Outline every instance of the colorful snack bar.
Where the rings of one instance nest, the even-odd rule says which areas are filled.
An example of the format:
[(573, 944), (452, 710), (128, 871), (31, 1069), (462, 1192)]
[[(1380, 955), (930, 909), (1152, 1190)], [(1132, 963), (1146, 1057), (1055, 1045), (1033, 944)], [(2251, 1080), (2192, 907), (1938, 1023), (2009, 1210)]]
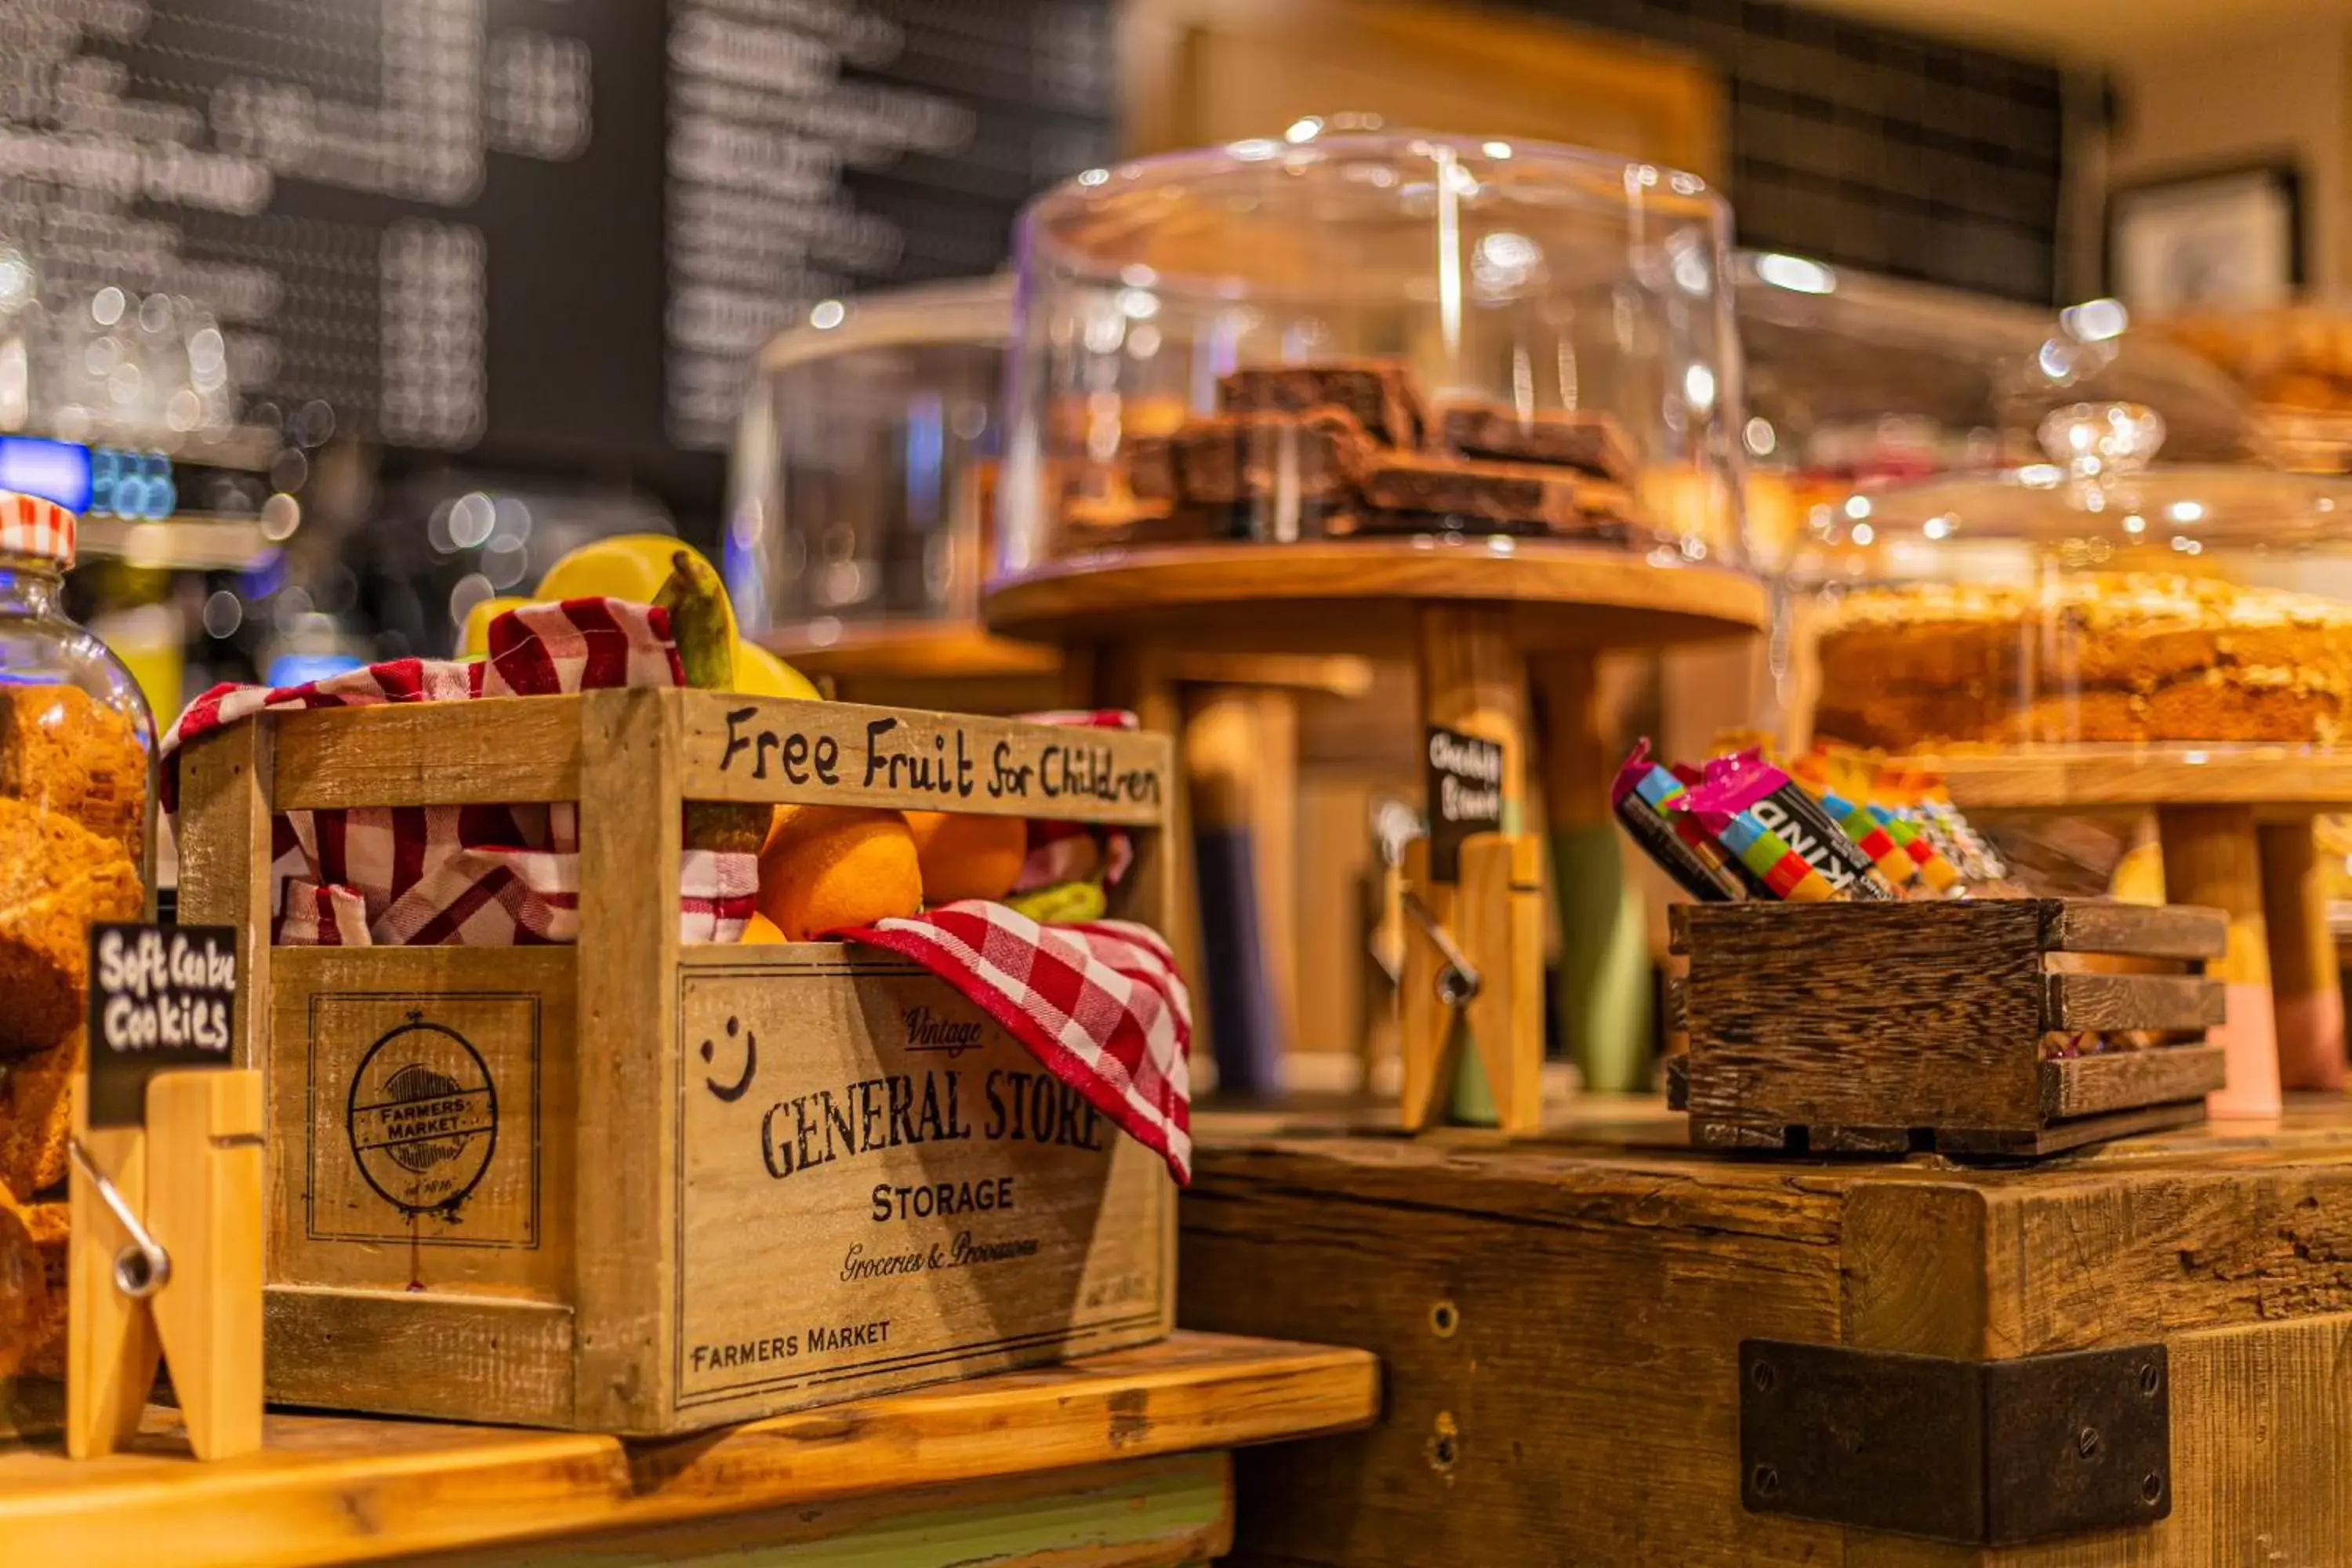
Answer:
[(1694, 897), (1706, 901), (1734, 901), (1747, 897), (1747, 884), (1696, 817), (1675, 807), (1687, 795), (1684, 785), (1668, 769), (1651, 759), (1647, 739), (1639, 742), (1619, 771), (1612, 790), (1612, 809), (1621, 823), (1647, 855)]
[[(1849, 896), (1832, 884), (1811, 861), (1769, 827), (1760, 823), (1753, 810), (1742, 810), (1727, 817), (1706, 814), (1700, 818), (1724, 847), (1768, 889), (1767, 896), (1785, 901), (1827, 901)], [(1685, 814), (1689, 815), (1687, 798)]]
[(1803, 858), (1840, 895), (1861, 900), (1887, 900), (1897, 896), (1872, 857), (1857, 845), (1815, 800), (1783, 772), (1752, 751), (1716, 759), (1707, 763), (1704, 783), (1691, 793), (1687, 809), (1697, 811), (1711, 827), (1715, 817), (1736, 818), (1746, 814)]

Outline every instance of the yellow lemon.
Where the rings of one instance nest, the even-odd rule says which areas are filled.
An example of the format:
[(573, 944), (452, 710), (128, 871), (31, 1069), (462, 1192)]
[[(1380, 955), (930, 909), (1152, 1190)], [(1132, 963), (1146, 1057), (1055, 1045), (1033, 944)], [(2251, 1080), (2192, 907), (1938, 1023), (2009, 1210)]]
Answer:
[(745, 945), (782, 944), (786, 940), (781, 929), (766, 915), (756, 911), (750, 916), (739, 942)]
[(462, 627), (457, 655), (460, 659), (474, 659), (488, 657), (488, 627), (499, 616), (534, 602), (530, 599), (503, 595), (481, 601), (469, 611)]
[[(698, 557), (700, 553), (675, 537), (655, 534), (626, 534), (594, 541), (570, 552), (551, 567), (540, 583), (534, 597), (544, 601), (584, 597), (608, 597), (641, 604), (652, 604), (672, 574), (674, 555), (681, 550)], [(731, 635), (735, 622), (730, 606), (727, 626)]]
[(801, 672), (760, 645), (739, 638), (734, 650), (734, 690), (742, 694), (780, 698), (818, 700), (822, 694)]

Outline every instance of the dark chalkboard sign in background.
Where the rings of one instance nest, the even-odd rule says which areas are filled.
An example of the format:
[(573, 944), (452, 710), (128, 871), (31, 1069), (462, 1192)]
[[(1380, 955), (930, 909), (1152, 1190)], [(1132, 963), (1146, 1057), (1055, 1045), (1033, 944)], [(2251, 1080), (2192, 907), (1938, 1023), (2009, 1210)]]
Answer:
[(688, 510), (715, 508), (725, 447), (748, 356), (784, 315), (838, 292), (989, 270), (1004, 256), (1012, 218), (1026, 195), (1112, 153), (1112, 52), (1108, 0), (9, 0), (0, 7), (0, 233), (33, 253), (52, 308), (73, 309), (103, 286), (188, 296), (220, 321), (232, 370), (266, 417), (322, 400), (344, 430), (412, 451), (468, 453), (478, 463), (564, 467), (649, 482)]

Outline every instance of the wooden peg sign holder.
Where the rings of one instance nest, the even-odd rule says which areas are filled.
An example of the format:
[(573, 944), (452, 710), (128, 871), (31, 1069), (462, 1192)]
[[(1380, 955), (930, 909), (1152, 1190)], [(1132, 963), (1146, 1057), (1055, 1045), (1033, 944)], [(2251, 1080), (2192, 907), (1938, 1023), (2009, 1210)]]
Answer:
[(261, 1447), (263, 1093), (259, 1070), (229, 1067), (237, 950), (235, 929), (100, 925), (92, 930), (89, 1075), (75, 1108), (70, 1200), (67, 1447), (77, 1459), (113, 1453), (136, 1432), (161, 1361), (168, 1363), (191, 1447), (199, 1460), (229, 1458)]
[[(1540, 839), (1522, 830), (1528, 727), (1526, 668), (1501, 612), (1479, 605), (1426, 605), (1418, 609), (1418, 663), (1433, 798), (1426, 802), (1432, 834), (1408, 849), (1403, 883), (1410, 929), (1401, 1004), (1403, 1127), (1415, 1131), (1441, 1118), (1461, 1027), (1467, 1026), (1505, 1131), (1536, 1131), (1541, 1114), (1543, 942)], [(1490, 778), (1496, 795), (1495, 827), (1451, 840), (1455, 794), (1471, 796)], [(1500, 764), (1489, 769), (1458, 753), (1488, 742)]]

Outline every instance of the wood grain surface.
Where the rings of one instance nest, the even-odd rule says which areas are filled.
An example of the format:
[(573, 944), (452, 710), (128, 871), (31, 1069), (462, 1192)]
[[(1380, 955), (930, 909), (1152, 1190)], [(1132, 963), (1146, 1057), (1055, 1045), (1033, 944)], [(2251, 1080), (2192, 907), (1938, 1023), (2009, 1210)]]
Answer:
[(2224, 1048), (2209, 1045), (2189, 1045), (2141, 1050), (2110, 1051), (2041, 1064), (2042, 1113), (2051, 1120), (2063, 1120), (2140, 1105), (2195, 1099), (2221, 1087)]
[[(1182, 1296), (1186, 1319), (1236, 1328), (1316, 1321), (1382, 1353), (1390, 1387), (1383, 1421), (1359, 1436), (1253, 1456), (1242, 1467), (1237, 1563), (1255, 1564), (1687, 1564), (1801, 1563), (1828, 1568), (2201, 1568), (2352, 1562), (2352, 1106), (2311, 1100), (2272, 1124), (2221, 1123), (2116, 1143), (2032, 1168), (1966, 1169), (1924, 1154), (1895, 1164), (1736, 1159), (1654, 1146), (1671, 1124), (1651, 1110), (1587, 1104), (1531, 1145), (1457, 1130), (1411, 1141), (1344, 1131), (1344, 1118), (1202, 1115), (1200, 1178), (1185, 1205)], [(2018, 1549), (1982, 1552), (1745, 1513), (1738, 1502), (1736, 1345), (1744, 1337), (1782, 1337), (1947, 1356), (1994, 1358), (2162, 1342), (2172, 1357), (2175, 1512), (2165, 1524)]]
[(625, 1528), (560, 1542), (534, 1541), (431, 1556), (428, 1568), (548, 1568), (553, 1563), (614, 1568), (1179, 1568), (1205, 1563), (1229, 1549), (1233, 1532), (1233, 1456), (1215, 1452), (1173, 1456), (873, 1497), (765, 1510), (713, 1520)]
[(444, 703), (413, 703), (274, 714), (266, 721), (276, 742), (273, 797), (278, 810), (393, 805), (526, 803), (578, 799), (580, 790), (581, 699), (543, 696)]
[(678, 704), (683, 748), (678, 782), (688, 799), (914, 808), (1147, 826), (1160, 825), (1175, 788), (1171, 743), (1164, 733), (1054, 726), (979, 716), (689, 691), (658, 694)]
[(2221, 910), (2182, 904), (2146, 906), (2083, 900), (2046, 900), (2042, 946), (2052, 952), (2135, 954), (2147, 957), (2191, 960), (2221, 957), (2227, 947), (2227, 915)]
[(1684, 994), (1692, 1047), (1688, 1101), (1694, 1119), (1752, 1124), (1920, 1127), (2029, 1127), (2039, 1119), (2038, 1056), (2042, 1024), (2042, 910), (2033, 900), (1936, 904), (1693, 905), (1682, 911), (1690, 966)]
[(1239, 651), (1402, 655), (1410, 647), (1409, 605), (1435, 601), (1478, 602), (1511, 606), (1512, 637), (1524, 647), (1654, 647), (1750, 634), (1769, 622), (1769, 599), (1759, 581), (1742, 573), (1708, 566), (1655, 567), (1641, 554), (1614, 548), (1514, 541), (1496, 550), (1482, 540), (1426, 549), (1402, 540), (1254, 545), (1194, 545), (1118, 551), (1060, 561), (989, 585), (982, 614), (997, 632), (1046, 641), (1123, 640)]
[(2096, 747), (1916, 757), (1906, 763), (1943, 774), (1954, 801), (1965, 810), (1986, 808), (2070, 810), (2104, 806), (2195, 805), (2332, 806), (2352, 804), (2352, 754), (2283, 747), (2242, 746), (2198, 750), (2178, 746), (2162, 748)]
[(2043, 1015), (2046, 1028), (2066, 1031), (2200, 1031), (2224, 1022), (2224, 983), (2203, 976), (2063, 973), (2044, 975), (2045, 997)]
[(843, 1500), (887, 1496), (904, 1509), (903, 1493), (1360, 1427), (1378, 1413), (1378, 1367), (1362, 1352), (1195, 1333), (1062, 1367), (1000, 1375), (938, 1390), (870, 1400), (665, 1442), (625, 1445), (612, 1437), (339, 1417), (272, 1415), (263, 1453), (209, 1466), (193, 1464), (173, 1413), (153, 1409), (133, 1450), (102, 1460), (73, 1464), (46, 1446), (0, 1451), (0, 1535), (15, 1562), (131, 1567), (248, 1568), (369, 1561), (498, 1542), (708, 1519), (779, 1507), (811, 1511)]

